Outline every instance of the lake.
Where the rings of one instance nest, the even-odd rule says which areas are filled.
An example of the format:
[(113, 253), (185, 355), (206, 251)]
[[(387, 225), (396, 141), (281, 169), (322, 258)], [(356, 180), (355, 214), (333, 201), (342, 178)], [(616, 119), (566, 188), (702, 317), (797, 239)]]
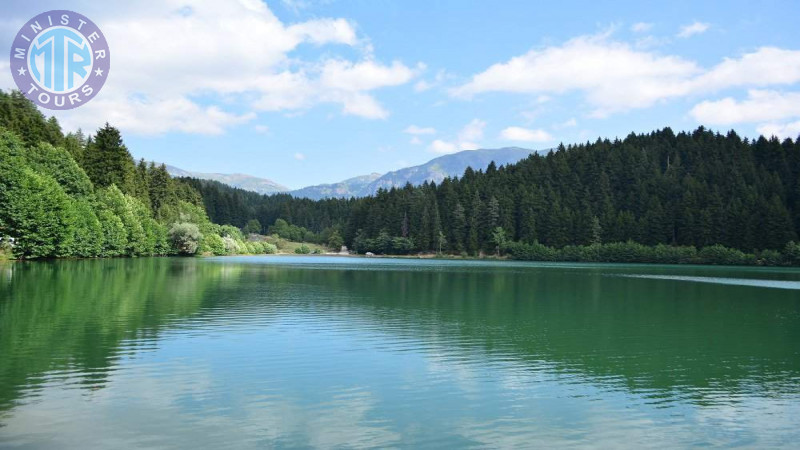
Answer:
[(189, 448), (404, 447), (408, 448), (519, 447), (675, 447), (698, 446), (794, 447), (800, 442), (800, 273), (799, 269), (535, 263), (297, 256), (162, 258), (0, 263), (0, 448)]

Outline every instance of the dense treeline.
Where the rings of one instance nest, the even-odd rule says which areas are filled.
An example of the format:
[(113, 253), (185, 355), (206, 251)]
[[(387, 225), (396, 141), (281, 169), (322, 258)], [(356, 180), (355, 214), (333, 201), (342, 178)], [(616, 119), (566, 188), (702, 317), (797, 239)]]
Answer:
[(670, 128), (620, 139), (560, 147), (546, 154), (535, 154), (516, 164), (476, 171), (468, 168), (461, 178), (446, 178), (442, 183), (380, 191), (374, 196), (358, 199), (300, 200), (285, 194), (265, 196), (210, 181), (171, 178), (164, 168), (133, 160), (117, 130), (107, 124), (90, 137), (78, 132), (64, 135), (55, 118), (45, 118), (20, 92), (0, 93), (0, 249), (20, 257), (153, 255), (197, 252), (223, 254), (275, 251), (263, 242), (248, 242), (240, 228), (249, 233), (273, 233), (283, 238), (323, 244), (335, 249), (342, 243), (357, 251), (390, 254), (433, 252), (473, 255), (506, 252), (516, 258), (551, 260), (726, 262), (793, 262), (800, 223), (800, 142), (773, 138), (743, 139), (732, 131), (725, 136), (705, 129), (675, 134)]
[(247, 242), (238, 227), (211, 224), (203, 208), (201, 196), (190, 185), (173, 180), (164, 167), (140, 161), (137, 165), (125, 146), (118, 130), (107, 124), (87, 139), (80, 131), (64, 135), (55, 118), (46, 119), (37, 108), (18, 91), (7, 93), (0, 91), (0, 254), (10, 254), (18, 258), (127, 256), (208, 253), (220, 254), (274, 252), (274, 246), (259, 242)]
[(215, 223), (230, 224), (241, 228), (251, 219), (257, 219), (262, 225), (273, 224), (280, 218), (290, 223), (318, 233), (327, 228), (342, 228), (346, 222), (354, 204), (360, 200), (348, 199), (336, 199), (312, 200), (305, 198), (295, 198), (288, 194), (275, 194), (269, 196), (229, 186), (216, 181), (187, 178), (178, 178), (178, 180), (187, 184), (199, 192), (210, 219)]
[(375, 196), (360, 199), (311, 201), (283, 195), (264, 196), (234, 189), (212, 182), (188, 180), (201, 194), (212, 220), (240, 225), (254, 217), (262, 223), (272, 223), (279, 218), (318, 233), (329, 227), (340, 231), (346, 244), (361, 252), (378, 250), (385, 254), (427, 251), (474, 254), (497, 252), (496, 230), (502, 231), (504, 242), (559, 248), (629, 241), (652, 247), (660, 245), (701, 248), (719, 245), (749, 253), (765, 250), (784, 250), (787, 243), (796, 240), (800, 222), (800, 141), (759, 138), (750, 142), (732, 131), (723, 136), (701, 127), (693, 132), (676, 134), (669, 128), (642, 135), (631, 134), (623, 140), (598, 140), (593, 143), (563, 146), (546, 154), (534, 154), (519, 163), (499, 168), (492, 164), (485, 171), (468, 169), (460, 179), (446, 179), (439, 185), (430, 184), (378, 192)]

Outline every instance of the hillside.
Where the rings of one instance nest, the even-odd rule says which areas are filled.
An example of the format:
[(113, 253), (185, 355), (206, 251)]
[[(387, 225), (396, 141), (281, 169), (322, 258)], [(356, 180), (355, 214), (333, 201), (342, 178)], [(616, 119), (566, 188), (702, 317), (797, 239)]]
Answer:
[(420, 165), (404, 168), (381, 175), (375, 173), (346, 180), (339, 183), (311, 186), (289, 192), (292, 196), (311, 199), (363, 197), (375, 194), (380, 189), (389, 189), (393, 187), (402, 187), (409, 183), (414, 186), (419, 186), (426, 182), (440, 183), (444, 178), (461, 176), (468, 166), (474, 169), (484, 169), (493, 161), (499, 166), (517, 162), (527, 157), (533, 150), (514, 147), (509, 148), (468, 150), (438, 157)]
[(134, 161), (124, 142), (119, 130), (107, 124), (99, 129), (88, 139), (80, 132), (64, 135), (55, 117), (46, 118), (20, 91), (5, 92), (0, 89), (0, 259), (74, 258), (211, 254), (272, 253), (278, 250), (271, 243), (246, 241), (242, 231), (235, 227), (217, 225), (209, 221), (200, 194), (188, 185), (172, 178), (163, 166)]
[(271, 180), (250, 175), (237, 173), (232, 174), (193, 172), (184, 170), (174, 166), (166, 165), (168, 173), (175, 177), (189, 177), (217, 181), (235, 187), (262, 194), (271, 194), (289, 191), (287, 187), (279, 184)]
[(372, 174), (354, 177), (337, 183), (329, 184), (323, 184), (306, 187), (288, 192), (293, 196), (300, 198), (307, 198), (316, 200), (326, 198), (347, 198), (364, 196), (367, 189), (370, 184), (382, 176), (378, 173), (372, 173)]
[[(443, 251), (472, 254), (495, 251), (498, 227), (504, 240), (528, 245), (541, 244), (558, 249), (570, 246), (633, 241), (649, 246), (663, 245), (702, 248), (719, 244), (746, 252), (782, 249), (796, 237), (800, 224), (800, 143), (772, 138), (744, 139), (732, 131), (724, 136), (701, 127), (693, 132), (674, 133), (670, 128), (614, 140), (600, 139), (590, 144), (563, 146), (546, 154), (537, 153), (517, 163), (501, 167), (492, 164), (485, 170), (469, 170), (459, 179), (446, 178), (436, 185), (397, 189), (356, 200), (331, 199), (320, 201), (293, 198), (288, 195), (262, 196), (230, 191), (218, 186), (192, 184), (201, 192), (211, 217), (224, 223), (227, 218), (242, 221), (254, 216), (262, 223), (272, 223), (278, 218), (317, 232), (327, 228), (339, 228), (347, 246), (358, 248), (379, 243), (380, 252), (396, 251), (387, 246), (398, 244), (406, 251)], [(224, 211), (226, 217), (217, 217), (217, 211)], [(622, 259), (638, 260), (628, 255)]]
[(438, 157), (420, 165), (405, 168), (383, 174), (375, 173), (350, 178), (337, 183), (313, 185), (291, 191), (286, 187), (268, 179), (245, 174), (206, 173), (189, 171), (170, 165), (166, 165), (168, 172), (173, 176), (217, 181), (227, 185), (261, 194), (287, 193), (295, 197), (313, 199), (363, 197), (375, 194), (380, 189), (389, 189), (393, 187), (402, 187), (409, 183), (414, 186), (429, 182), (440, 183), (444, 178), (461, 176), (468, 166), (474, 169), (485, 169), (493, 160), (497, 166), (511, 164), (525, 158), (535, 150), (513, 147), (508, 148), (469, 150)]
[(424, 164), (389, 172), (372, 182), (362, 191), (361, 196), (373, 195), (380, 189), (389, 189), (393, 187), (402, 187), (409, 183), (414, 186), (421, 185), (426, 182), (441, 183), (446, 177), (460, 177), (468, 167), (478, 170), (486, 169), (492, 161), (498, 166), (515, 163), (529, 156), (534, 150), (512, 147), (508, 148), (468, 150), (435, 158)]

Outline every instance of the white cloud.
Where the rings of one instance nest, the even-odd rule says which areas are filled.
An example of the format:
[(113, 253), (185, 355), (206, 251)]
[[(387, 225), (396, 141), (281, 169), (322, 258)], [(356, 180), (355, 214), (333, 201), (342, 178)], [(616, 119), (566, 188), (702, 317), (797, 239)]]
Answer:
[(527, 142), (545, 142), (552, 141), (553, 137), (545, 131), (540, 129), (530, 129), (513, 126), (503, 129), (500, 134), (500, 137), (505, 140)]
[(577, 121), (575, 118), (571, 118), (561, 123), (555, 125), (554, 128), (558, 129), (574, 127), (577, 126)]
[(265, 125), (256, 125), (255, 127), (254, 125), (254, 130), (258, 133), (263, 134), (267, 134), (269, 131), (269, 127)]
[(707, 31), (710, 27), (709, 23), (705, 23), (696, 21), (693, 23), (688, 25), (682, 26), (677, 36), (681, 38), (687, 38), (694, 35), (703, 33)]
[(368, 91), (383, 87), (394, 86), (406, 83), (415, 76), (414, 71), (397, 61), (388, 66), (369, 60), (356, 63), (339, 59), (330, 59), (319, 64), (310, 65), (297, 72), (286, 71), (270, 76), (259, 76), (251, 87), (262, 96), (252, 105), (257, 109), (266, 111), (299, 110), (309, 108), (318, 103), (341, 103), (343, 113), (373, 119), (382, 119), (388, 117), (389, 113)]
[(302, 161), (306, 159), (306, 155), (302, 153), (296, 152), (298, 153), (294, 153), (293, 157), (297, 160)]
[(391, 66), (382, 65), (373, 61), (366, 61), (355, 63), (343, 60), (329, 60), (324, 65), (320, 78), (321, 85), (326, 88), (351, 92), (358, 91), (372, 90), (382, 87), (399, 85), (408, 82), (414, 75), (413, 71), (398, 61), (394, 61)]
[(314, 20), (290, 26), (287, 31), (295, 34), (301, 40), (317, 44), (325, 44), (330, 42), (334, 42), (352, 45), (357, 44), (357, 39), (354, 27), (346, 19), (322, 19), (320, 20)]
[(659, 37), (651, 35), (647, 35), (637, 39), (633, 42), (636, 49), (642, 50), (653, 49), (658, 47), (662, 47), (671, 43), (672, 42), (671, 38), (662, 36)]
[(422, 143), (421, 139), (419, 137), (415, 136), (414, 136), (410, 139), (409, 143), (413, 145), (421, 145)]
[(310, 2), (306, 0), (281, 0), (281, 3), (288, 9), (292, 11), (296, 14), (300, 14), (300, 11), (310, 7)]
[[(414, 90), (417, 92), (423, 92), (431, 89), (442, 84), (444, 82), (451, 77), (446, 71), (442, 69), (437, 72), (432, 81), (425, 80), (421, 80), (417, 82), (414, 86)], [(427, 67), (423, 66), (419, 68), (423, 70)]]
[(781, 124), (770, 123), (761, 125), (757, 127), (757, 131), (762, 135), (769, 137), (774, 136), (781, 138), (785, 138), (800, 139), (800, 121)]
[(474, 142), (483, 139), (484, 130), (486, 122), (476, 118), (467, 124), (458, 134), (459, 146), (462, 149), (473, 149), (479, 146)]
[(702, 124), (717, 125), (774, 121), (800, 117), (800, 92), (781, 93), (776, 91), (758, 90), (749, 90), (747, 99), (743, 101), (738, 101), (730, 97), (715, 101), (705, 101), (696, 105), (690, 112), (693, 118)]
[(432, 88), (433, 86), (434, 85), (424, 80), (421, 80), (414, 84), (414, 90), (417, 92), (423, 92), (428, 90)]
[(639, 22), (634, 24), (631, 27), (631, 31), (635, 32), (636, 33), (643, 33), (648, 31), (653, 28), (653, 23)]
[(577, 37), (562, 45), (528, 52), (505, 63), (499, 63), (472, 77), (471, 81), (452, 91), (457, 96), (466, 97), (485, 92), (505, 92), (539, 94), (562, 94), (573, 91), (582, 91), (594, 108), (593, 115), (603, 116), (613, 112), (650, 106), (660, 99), (681, 94), (686, 89), (683, 85), (689, 77), (700, 72), (699, 67), (694, 63), (675, 56), (662, 56), (632, 49), (628, 44), (608, 40), (606, 35)]
[(704, 69), (696, 63), (678, 56), (665, 55), (633, 48), (629, 44), (610, 40), (607, 34), (577, 37), (560, 45), (534, 50), (505, 62), (492, 65), (484, 71), (473, 76), (469, 82), (450, 91), (452, 95), (467, 99), (480, 93), (501, 92), (525, 94), (536, 96), (564, 94), (577, 92), (583, 95), (591, 116), (604, 117), (614, 113), (649, 107), (661, 101), (701, 93), (705, 94), (732, 87), (765, 86), (800, 82), (800, 51), (764, 47), (736, 58), (728, 58), (710, 69)]
[[(80, 108), (56, 114), (65, 126), (92, 129), (98, 126), (97, 117), (111, 120), (125, 132), (155, 134), (171, 131), (213, 133), (223, 132), (226, 128), (253, 118), (256, 111), (302, 111), (320, 104), (337, 104), (343, 113), (371, 119), (385, 118), (390, 114), (374, 96), (374, 90), (406, 83), (416, 77), (416, 71), (397, 61), (385, 65), (371, 56), (369, 45), (357, 35), (355, 25), (343, 18), (319, 18), (288, 25), (281, 22), (261, 0), (248, 0), (217, 2), (194, 0), (165, 0), (143, 4), (119, 4), (112, 8), (98, 8), (87, 12), (102, 28), (111, 45), (113, 61), (109, 79), (97, 98)], [(304, 60), (291, 54), (303, 44), (326, 47), (321, 60)], [(341, 46), (349, 48), (347, 54), (360, 51), (363, 56), (346, 58), (336, 55)], [(146, 110), (139, 108), (138, 103), (148, 106)]]
[(431, 127), (421, 127), (414, 125), (409, 125), (403, 132), (414, 135), (435, 134), (436, 130)]
[(251, 112), (240, 114), (226, 112), (216, 106), (202, 106), (184, 97), (166, 97), (155, 100), (147, 98), (131, 97), (121, 102), (117, 96), (99, 96), (84, 106), (61, 115), (63, 128), (69, 130), (80, 128), (92, 131), (101, 125), (98, 121), (106, 121), (125, 130), (142, 134), (159, 134), (171, 131), (205, 135), (216, 135), (224, 133), (226, 128), (248, 122), (255, 118), (255, 113)]
[(430, 150), (436, 153), (440, 153), (444, 154), (453, 153), (457, 151), (458, 149), (456, 145), (452, 143), (437, 139), (432, 142), (430, 146)]
[(699, 77), (694, 81), (693, 90), (699, 92), (741, 86), (753, 86), (760, 87), (774, 85), (792, 84), (800, 81), (800, 51), (794, 50), (788, 50), (772, 47), (763, 47), (753, 52), (745, 54), (739, 58), (727, 58), (721, 63)]
[(453, 153), (462, 150), (472, 150), (480, 148), (478, 141), (483, 139), (486, 122), (476, 118), (471, 121), (467, 124), (458, 132), (457, 137), (454, 141), (449, 141), (438, 139), (433, 141), (429, 147), (430, 150), (436, 153)]
[(383, 119), (389, 116), (388, 111), (381, 106), (374, 97), (367, 94), (359, 93), (353, 93), (351, 94), (334, 94), (329, 97), (332, 101), (340, 101), (343, 105), (343, 114), (352, 115), (373, 119)]

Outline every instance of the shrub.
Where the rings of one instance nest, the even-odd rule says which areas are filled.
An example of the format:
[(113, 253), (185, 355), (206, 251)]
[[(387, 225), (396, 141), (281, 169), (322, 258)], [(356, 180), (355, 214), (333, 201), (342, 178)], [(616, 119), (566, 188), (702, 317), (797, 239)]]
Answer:
[(202, 251), (211, 253), (215, 255), (225, 255), (226, 253), (225, 245), (223, 239), (217, 234), (214, 233), (204, 234), (202, 242)]
[(178, 253), (186, 255), (193, 255), (197, 252), (200, 242), (203, 237), (197, 225), (192, 223), (175, 223), (169, 231), (169, 235), (170, 241)]
[(297, 254), (311, 254), (311, 250), (307, 245), (303, 244), (298, 247), (293, 251)]
[(558, 258), (555, 249), (546, 246), (537, 242), (530, 244), (519, 242), (508, 243), (506, 247), (509, 254), (516, 259), (538, 261), (554, 261)]
[(776, 266), (780, 265), (784, 263), (784, 258), (781, 253), (775, 250), (765, 250), (760, 252), (758, 258), (758, 263), (762, 265), (771, 266)]
[(228, 237), (236, 241), (244, 241), (244, 236), (239, 228), (231, 225), (223, 225), (219, 227), (220, 231), (219, 233), (222, 238)]
[(335, 251), (339, 251), (344, 244), (344, 241), (338, 231), (333, 231), (329, 238), (328, 237), (327, 243), (328, 247)]
[(792, 241), (792, 242), (787, 243), (784, 249), (783, 255), (786, 262), (791, 265), (800, 265), (800, 243)]
[(222, 239), (225, 249), (225, 253), (229, 255), (234, 255), (242, 252), (239, 244), (233, 237), (229, 236), (223, 236)]
[(700, 262), (705, 264), (720, 265), (737, 265), (752, 263), (754, 260), (753, 256), (746, 254), (740, 250), (728, 248), (721, 245), (714, 245), (712, 246), (704, 247), (698, 254)]
[(409, 238), (399, 237), (394, 237), (391, 241), (389, 252), (393, 254), (407, 254), (411, 252), (414, 248), (414, 244), (413, 240)]
[(626, 242), (619, 242), (604, 244), (600, 247), (600, 260), (605, 262), (624, 263), (629, 263), (648, 262), (653, 260), (653, 249), (631, 241)]
[(656, 262), (666, 264), (685, 264), (692, 263), (697, 261), (697, 249), (692, 246), (670, 246), (662, 244), (659, 244), (653, 248), (653, 262)]

